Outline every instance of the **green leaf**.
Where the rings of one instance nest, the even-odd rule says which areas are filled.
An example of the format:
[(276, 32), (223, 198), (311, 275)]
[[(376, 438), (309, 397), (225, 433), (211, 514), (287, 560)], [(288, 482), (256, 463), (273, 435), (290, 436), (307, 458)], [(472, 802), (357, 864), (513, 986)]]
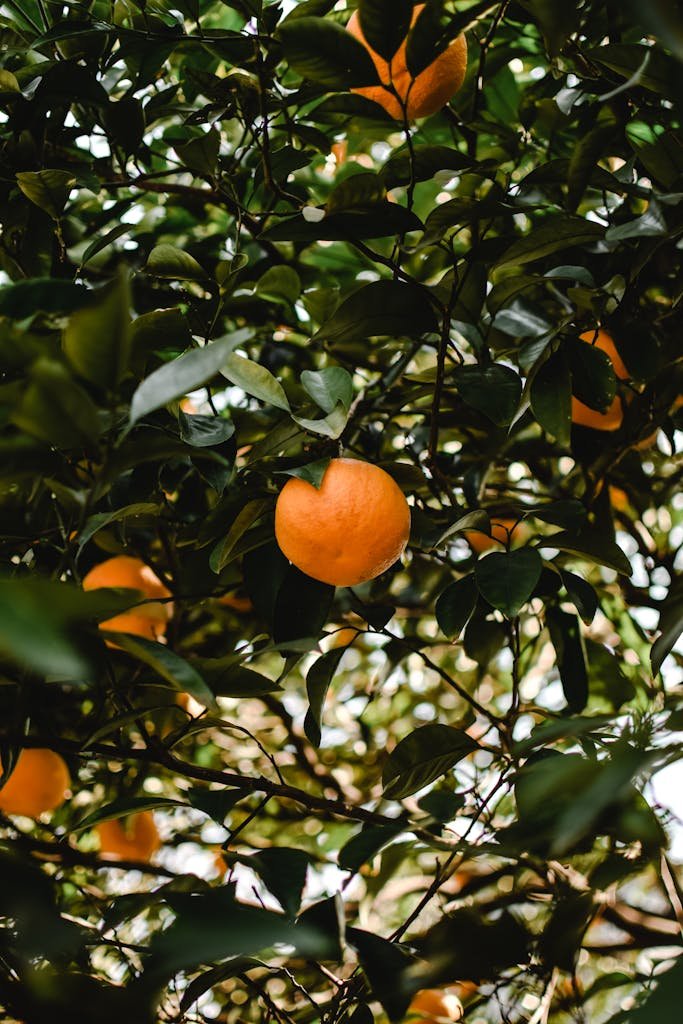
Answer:
[(630, 577), (632, 573), (632, 568), (629, 560), (622, 550), (611, 537), (601, 536), (598, 532), (574, 534), (567, 531), (563, 531), (538, 540), (537, 547), (541, 549), (555, 548), (561, 551), (569, 553), (615, 570), (619, 573)]
[(477, 748), (477, 744), (465, 732), (447, 725), (429, 724), (417, 729), (399, 742), (386, 760), (382, 776), (385, 799), (402, 800), (448, 773), (457, 763)]
[(439, 329), (436, 315), (425, 290), (409, 283), (382, 280), (364, 286), (343, 301), (332, 316), (313, 337), (313, 341), (325, 340), (334, 345), (378, 335), (405, 336), (418, 336)]
[(607, 230), (605, 238), (607, 243), (611, 243), (631, 238), (667, 236), (669, 230), (662, 209), (653, 197), (647, 211), (639, 217), (620, 224), (614, 225)]
[(118, 238), (125, 234), (130, 233), (131, 229), (131, 225), (125, 222), (116, 225), (103, 235), (93, 240), (85, 249), (80, 259), (80, 265), (79, 269), (81, 269), (96, 255), (107, 247)]
[(650, 656), (652, 669), (654, 675), (658, 674), (661, 670), (662, 663), (671, 652), (676, 642), (683, 631), (683, 586), (680, 576), (673, 584), (661, 609), (658, 626), (659, 634), (652, 647)]
[(192, 170), (204, 175), (211, 175), (215, 172), (220, 146), (220, 133), (212, 127), (209, 131), (178, 146), (176, 150), (181, 161)]
[(447, 47), (449, 39), (444, 30), (444, 0), (433, 0), (430, 4), (425, 5), (415, 22), (408, 36), (406, 51), (406, 61), (407, 67), (412, 77), (416, 77), (430, 65)]
[(237, 544), (244, 535), (271, 507), (271, 499), (255, 498), (246, 503), (239, 512), (234, 520), (230, 525), (225, 537), (216, 548), (211, 558), (211, 566), (214, 572), (219, 573), (229, 562)]
[(277, 36), (282, 44), (285, 57), (294, 71), (302, 77), (332, 89), (345, 89), (379, 84), (379, 76), (366, 49), (344, 28), (333, 21), (314, 17), (303, 17), (283, 22), (278, 29)]
[(235, 426), (231, 419), (223, 413), (219, 415), (201, 415), (197, 414), (187, 415), (180, 409), (178, 414), (180, 435), (185, 442), (196, 447), (208, 447), (222, 444), (235, 434)]
[(285, 411), (290, 411), (289, 402), (282, 386), (270, 372), (263, 366), (245, 357), (231, 352), (223, 362), (220, 368), (221, 374), (248, 394), (268, 404)]
[(473, 613), (477, 599), (477, 588), (474, 575), (471, 573), (461, 579), (450, 584), (441, 594), (437, 600), (435, 607), (436, 619), (443, 633), (451, 640), (457, 640)]
[(329, 414), (340, 404), (346, 412), (350, 408), (353, 398), (353, 379), (350, 373), (342, 367), (334, 366), (328, 366), (319, 371), (304, 370), (301, 375), (301, 383), (305, 390), (322, 410)]
[(72, 618), (65, 598), (72, 592), (78, 594), (76, 588), (61, 584), (35, 580), (16, 580), (0, 579), (0, 654), (14, 663), (39, 673), (77, 679), (82, 678), (88, 674), (90, 666), (68, 632), (67, 625)]
[(498, 268), (506, 266), (521, 266), (568, 248), (589, 246), (604, 237), (605, 228), (593, 221), (585, 220), (579, 217), (562, 216), (548, 218), (528, 234), (513, 244), (496, 263)]
[(305, 638), (319, 636), (327, 620), (335, 591), (334, 587), (308, 577), (293, 565), (289, 565), (276, 598), (274, 612), (273, 637), (276, 643), (281, 644)]
[(19, 320), (27, 319), (40, 312), (67, 314), (83, 306), (91, 294), (84, 286), (60, 279), (46, 278), (35, 278), (16, 282), (0, 288), (0, 315)]
[(613, 366), (609, 356), (595, 345), (576, 339), (571, 339), (564, 343), (571, 369), (572, 393), (579, 399), (591, 408), (604, 413), (610, 406), (616, 394), (616, 378)]
[(679, 77), (680, 69), (675, 59), (660, 48), (636, 43), (613, 43), (608, 45), (585, 50), (584, 55), (586, 59), (606, 66), (631, 82), (633, 86), (641, 86), (668, 99), (675, 93)]
[(142, 141), (145, 129), (145, 118), (141, 100), (129, 94), (115, 101), (110, 99), (108, 104), (104, 108), (104, 126), (114, 145), (121, 148), (126, 155), (133, 154), (139, 148)]
[(564, 350), (560, 349), (546, 360), (539, 369), (532, 381), (530, 391), (531, 408), (540, 425), (564, 447), (569, 446), (571, 434), (571, 392), (572, 382), (569, 363)]
[(404, 234), (413, 231), (422, 231), (424, 226), (415, 213), (398, 204), (385, 201), (363, 208), (325, 214), (323, 218), (310, 222), (302, 215), (281, 219), (271, 226), (259, 237), (271, 241), (294, 241), (308, 243), (339, 240), (352, 242), (363, 239), (372, 239)]
[(575, 212), (589, 184), (593, 172), (600, 158), (609, 150), (609, 146), (615, 134), (615, 122), (605, 124), (600, 123), (594, 128), (578, 139), (574, 147), (568, 166), (568, 208)]
[(75, 832), (87, 830), (102, 822), (126, 817), (130, 815), (161, 808), (169, 809), (188, 806), (183, 801), (159, 796), (139, 796), (137, 797), (121, 797), (106, 805), (88, 814), (72, 827)]
[(406, 37), (410, 27), (414, 4), (409, 0), (360, 0), (358, 11), (363, 35), (373, 50), (386, 60), (390, 61)]
[(72, 173), (64, 170), (46, 169), (47, 170), (19, 172), (16, 177), (19, 188), (30, 201), (47, 213), (56, 221), (61, 218), (70, 193), (76, 184), (76, 179)]
[(278, 265), (269, 268), (257, 282), (255, 290), (258, 295), (277, 300), (284, 300), (292, 305), (298, 299), (302, 288), (300, 276), (293, 268), (285, 265)]
[(193, 256), (170, 244), (164, 243), (156, 246), (149, 254), (144, 268), (147, 273), (157, 277), (175, 280), (186, 280), (207, 283), (208, 275)]
[(485, 367), (474, 365), (461, 366), (454, 371), (454, 377), (458, 391), (465, 402), (485, 415), (498, 426), (507, 426), (513, 419), (518, 407), (522, 392), (522, 383), (518, 374), (512, 368), (495, 363)]
[(298, 914), (305, 886), (310, 857), (304, 850), (281, 847), (269, 847), (241, 860), (257, 873), (268, 890), (276, 899), (288, 917), (292, 919)]
[(205, 706), (215, 708), (216, 704), (214, 695), (196, 669), (174, 652), (164, 645), (140, 636), (135, 636), (124, 633), (106, 631), (106, 637), (115, 641), (118, 646), (145, 664), (179, 691), (188, 693)]
[(304, 730), (309, 741), (314, 747), (319, 747), (321, 740), (321, 726), (323, 707), (328, 690), (346, 648), (333, 649), (322, 655), (315, 661), (309, 670), (306, 679), (306, 687), (309, 704), (304, 723)]
[(456, 149), (442, 145), (416, 145), (413, 151), (412, 169), (413, 173), (411, 178), (411, 161), (410, 154), (404, 150), (394, 153), (387, 161), (380, 172), (387, 190), (400, 185), (408, 185), (412, 179), (416, 182), (429, 180), (439, 172), (446, 171), (458, 172), (471, 168), (473, 163), (470, 157)]
[(104, 389), (112, 390), (119, 384), (128, 366), (131, 341), (130, 293), (127, 274), (122, 271), (114, 283), (96, 294), (92, 303), (72, 315), (63, 335), (63, 349), (70, 363), (80, 376)]
[(182, 352), (189, 346), (192, 340), (187, 320), (179, 308), (156, 310), (141, 315), (134, 319), (131, 326), (131, 346), (134, 363), (141, 362), (144, 367), (143, 357), (150, 353), (161, 352), (170, 348)]
[(598, 607), (598, 598), (593, 586), (581, 577), (567, 570), (560, 570), (560, 576), (570, 599), (574, 604), (583, 621), (588, 625), (592, 622)]
[(236, 698), (257, 697), (281, 690), (279, 683), (261, 674), (238, 663), (226, 666), (222, 664), (222, 659), (216, 659), (215, 663), (210, 659), (203, 659), (199, 665), (203, 676), (207, 678), (213, 693), (217, 696)]
[(394, 825), (366, 825), (355, 835), (341, 847), (338, 856), (338, 864), (341, 869), (350, 871), (357, 872), (361, 866), (371, 860), (386, 846), (403, 831), (404, 825), (401, 821)]
[(573, 713), (579, 713), (585, 708), (589, 695), (588, 674), (585, 650), (578, 616), (568, 613), (550, 604), (546, 609), (546, 621), (557, 658), (557, 664), (564, 694), (569, 710)]
[(211, 381), (222, 368), (231, 354), (236, 342), (230, 335), (205, 345), (201, 348), (191, 350), (157, 369), (138, 386), (131, 401), (130, 418), (131, 426), (149, 413), (195, 390)]
[(370, 209), (386, 200), (386, 188), (383, 178), (374, 172), (366, 172), (353, 175), (339, 182), (332, 191), (327, 201), (326, 207), (328, 214), (346, 210)]
[(493, 552), (478, 560), (475, 567), (475, 577), (480, 594), (495, 608), (501, 611), (509, 618), (514, 618), (530, 598), (539, 579), (543, 565), (538, 552), (532, 547), (525, 547), (506, 552)]
[(348, 410), (339, 402), (336, 407), (325, 417), (318, 419), (303, 418), (298, 416), (292, 415), (293, 420), (304, 429), (310, 432), (334, 439), (339, 438), (345, 429), (348, 419)]
[(674, 1021), (680, 1009), (681, 986), (683, 985), (683, 961), (679, 958), (673, 967), (663, 973), (658, 973), (656, 988), (633, 1010), (629, 1014), (627, 1020), (629, 1024), (661, 1024), (665, 1021)]
[(322, 484), (323, 478), (331, 460), (332, 459), (328, 457), (306, 465), (280, 471), (284, 475), (292, 476), (304, 480), (319, 489)]
[(17, 408), (12, 413), (12, 421), (27, 433), (55, 446), (68, 449), (82, 447), (91, 452), (101, 430), (97, 410), (87, 392), (76, 383), (62, 364), (42, 357), (32, 367), (28, 385)]
[(122, 507), (111, 512), (97, 513), (88, 518), (78, 535), (78, 544), (80, 549), (100, 530), (114, 522), (125, 521), (131, 519), (156, 520), (161, 510), (158, 504), (150, 502), (141, 502)]

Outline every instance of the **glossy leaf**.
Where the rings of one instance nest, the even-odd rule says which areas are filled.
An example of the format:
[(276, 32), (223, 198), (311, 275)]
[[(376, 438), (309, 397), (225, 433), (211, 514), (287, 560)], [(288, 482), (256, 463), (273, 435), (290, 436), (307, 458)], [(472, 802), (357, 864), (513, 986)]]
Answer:
[(509, 618), (515, 617), (530, 598), (539, 579), (542, 567), (542, 561), (536, 550), (528, 547), (505, 552), (494, 552), (478, 560), (475, 569), (475, 578), (480, 594), (495, 608), (499, 609)]
[(473, 751), (478, 745), (465, 733), (448, 725), (432, 724), (421, 727), (402, 739), (390, 754), (385, 763), (382, 776), (385, 798), (400, 800), (425, 787), (447, 773), (461, 760)]

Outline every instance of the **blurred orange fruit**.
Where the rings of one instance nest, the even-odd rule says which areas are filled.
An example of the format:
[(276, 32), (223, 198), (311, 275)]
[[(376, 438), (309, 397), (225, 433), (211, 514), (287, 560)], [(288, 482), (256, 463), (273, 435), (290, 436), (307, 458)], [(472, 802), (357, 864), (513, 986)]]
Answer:
[[(616, 395), (608, 409), (603, 413), (592, 409), (575, 397), (572, 397), (572, 410), (571, 414), (572, 422), (578, 425), (588, 427), (595, 430), (612, 431), (619, 429), (623, 421), (623, 406), (621, 397)], [(586, 331), (579, 336), (581, 340), (594, 345), (608, 356), (613, 366), (616, 377), (621, 380), (629, 378), (629, 373), (620, 355), (610, 334), (602, 329), (597, 329), (597, 337), (595, 330)]]
[(463, 1007), (457, 996), (445, 990), (437, 989), (424, 989), (415, 994), (409, 1006), (406, 1021), (410, 1024), (440, 1024), (440, 1022), (460, 1021), (463, 1014)]
[(248, 596), (237, 593), (228, 593), (223, 595), (218, 599), (218, 603), (231, 609), (239, 613), (247, 613), (253, 611), (253, 604), (251, 600)]
[(609, 491), (610, 501), (613, 508), (619, 511), (626, 512), (630, 506), (630, 501), (628, 496), (624, 490), (614, 485), (609, 485)]
[(0, 790), (0, 809), (8, 814), (16, 814), (37, 819), (44, 812), (54, 810), (65, 801), (70, 782), (69, 774), (66, 764), (59, 754), (49, 749), (39, 748), (21, 750), (14, 769), (10, 777)]
[(528, 537), (528, 530), (524, 523), (519, 523), (516, 519), (499, 517), (491, 519), (491, 537), (476, 530), (465, 531), (465, 536), (468, 542), (475, 552), (479, 554), (501, 545), (507, 547), (511, 540), (519, 542)]
[(410, 531), (410, 509), (403, 493), (391, 476), (379, 467), (355, 459), (340, 458), (331, 460), (319, 489), (298, 477), (289, 479), (278, 497), (275, 514), (275, 535), (281, 550), (291, 562), (310, 577), (337, 586), (352, 586), (375, 578), (389, 568), (401, 555), (407, 544)]
[[(365, 46), (371, 57), (383, 84), (351, 90), (380, 105), (394, 119), (403, 120), (402, 103), (406, 105), (407, 119), (426, 117), (441, 109), (462, 86), (467, 68), (467, 43), (464, 35), (460, 35), (421, 72), (414, 78), (408, 70), (406, 58), (407, 38), (403, 41), (389, 63), (371, 48), (363, 34), (359, 14), (355, 10), (347, 25), (348, 31)], [(426, 5), (422, 3), (415, 6), (411, 22), (412, 26)], [(383, 86), (392, 84), (401, 101)]]
[(95, 827), (100, 841), (100, 852), (114, 859), (148, 862), (162, 844), (151, 811), (143, 811), (129, 816), (125, 819), (115, 819), (102, 822)]
[(329, 637), (328, 644), (328, 650), (336, 649), (349, 646), (355, 641), (359, 634), (359, 630), (353, 627), (343, 627), (338, 629)]
[[(109, 559), (94, 567), (83, 580), (83, 589), (87, 591), (106, 587), (138, 590), (146, 599), (162, 599), (171, 597), (171, 593), (148, 566), (139, 559), (121, 554)], [(154, 640), (165, 634), (168, 621), (172, 614), (172, 604), (152, 600), (100, 623), (99, 629), (135, 634)]]

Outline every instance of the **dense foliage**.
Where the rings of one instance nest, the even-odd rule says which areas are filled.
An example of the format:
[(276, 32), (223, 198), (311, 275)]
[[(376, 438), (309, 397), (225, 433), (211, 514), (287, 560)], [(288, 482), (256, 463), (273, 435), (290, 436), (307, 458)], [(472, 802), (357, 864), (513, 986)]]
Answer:
[[(679, 1001), (683, 915), (680, 872), (665, 851), (673, 824), (648, 785), (652, 776), (680, 756), (683, 592), (675, 580), (683, 529), (680, 446), (683, 143), (679, 97), (683, 22), (668, 0), (429, 2), (408, 39), (408, 66), (417, 73), (462, 30), (468, 34), (467, 81), (445, 110), (415, 124), (396, 122), (353, 88), (375, 82), (373, 63), (343, 27), (356, 3), (330, 0), (2, 0), (0, 335), (0, 757), (10, 770), (24, 746), (54, 749), (68, 762), (72, 796), (50, 816), (0, 816), (0, 1005), (8, 1022), (264, 1021), (337, 1024), (401, 1019), (416, 989), (455, 985), (470, 1024), (673, 1021)], [(273, 540), (274, 499), (290, 474), (319, 484), (329, 459), (341, 453), (381, 465), (411, 502), (412, 538), (404, 559), (372, 583), (336, 590), (290, 567)], [(121, 552), (142, 559), (172, 592), (172, 619), (159, 641), (120, 633), (106, 645), (97, 624), (140, 602), (137, 591), (81, 589), (91, 568)], [(97, 823), (152, 809), (164, 844), (150, 864), (99, 853)], [(398, 46), (413, 5), (406, 0), (360, 0), (375, 48)], [(571, 425), (572, 394), (600, 414), (621, 394), (624, 423), (610, 432)], [(578, 336), (601, 325), (612, 335), (631, 376), (619, 381), (608, 357)], [(510, 546), (477, 554), (493, 516), (518, 523)]]

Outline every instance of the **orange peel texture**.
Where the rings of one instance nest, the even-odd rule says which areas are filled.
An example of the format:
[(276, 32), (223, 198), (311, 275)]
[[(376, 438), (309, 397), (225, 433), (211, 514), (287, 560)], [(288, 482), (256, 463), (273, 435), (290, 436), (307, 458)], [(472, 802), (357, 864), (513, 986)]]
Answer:
[[(467, 67), (467, 44), (465, 36), (461, 34), (429, 65), (415, 77), (409, 73), (406, 61), (407, 40), (403, 41), (389, 63), (375, 52), (363, 35), (358, 12), (354, 11), (347, 25), (347, 30), (368, 50), (382, 83), (387, 84), (391, 83), (404, 104), (407, 104), (407, 117), (411, 120), (428, 116), (443, 108), (450, 99), (462, 87)], [(403, 120), (402, 106), (396, 96), (381, 85), (351, 89), (356, 93), (380, 105), (394, 119)], [(417, 4), (414, 9), (411, 26), (415, 23), (425, 4)]]
[(281, 491), (276, 504), (275, 519), (276, 539), (284, 555), (303, 572), (313, 578), (337, 586), (352, 586), (375, 578), (391, 566), (401, 555), (407, 544), (410, 531), (410, 511), (405, 496), (391, 476), (379, 467), (357, 460), (340, 458), (331, 460), (319, 489), (298, 478), (291, 478)]
[(83, 589), (87, 591), (102, 588), (125, 588), (139, 591), (149, 603), (143, 604), (100, 623), (99, 629), (127, 633), (142, 636), (154, 641), (165, 634), (168, 622), (172, 614), (172, 605), (160, 601), (171, 597), (171, 593), (148, 566), (139, 559), (123, 554), (106, 560), (93, 568), (83, 579)]
[(112, 859), (129, 860), (148, 862), (162, 843), (151, 811), (143, 811), (123, 819), (114, 819), (102, 822), (95, 827), (100, 841), (100, 852)]
[(66, 764), (59, 754), (49, 749), (39, 748), (21, 750), (12, 774), (0, 791), (0, 809), (8, 814), (16, 814), (37, 819), (42, 813), (56, 809), (65, 801), (70, 782), (69, 774)]

